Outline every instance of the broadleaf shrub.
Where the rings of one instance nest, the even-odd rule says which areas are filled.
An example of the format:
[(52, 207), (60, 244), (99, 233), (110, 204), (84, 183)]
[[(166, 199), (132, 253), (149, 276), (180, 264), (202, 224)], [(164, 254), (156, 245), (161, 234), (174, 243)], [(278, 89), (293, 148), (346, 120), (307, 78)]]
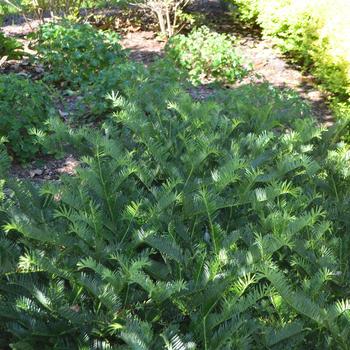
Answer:
[(0, 58), (7, 56), (8, 59), (18, 59), (22, 57), (23, 55), (23, 46), (15, 39), (10, 37), (6, 37), (4, 33), (0, 31)]
[(74, 88), (78, 88), (82, 85), (89, 83), (94, 79), (99, 71), (113, 64), (117, 64), (124, 61), (126, 54), (119, 43), (119, 37), (117, 33), (110, 31), (100, 31), (88, 24), (71, 23), (66, 21), (58, 24), (54, 23), (49, 23), (41, 26), (37, 36), (37, 42), (36, 49), (38, 52), (40, 62), (50, 69), (46, 77), (48, 81), (69, 85)]
[(41, 149), (40, 145), (36, 143), (35, 137), (31, 133), (31, 129), (36, 128), (45, 129), (44, 123), (53, 112), (53, 105), (48, 88), (42, 82), (33, 82), (28, 79), (19, 76), (15, 74), (0, 75), (0, 137), (6, 137), (7, 141), (6, 146), (10, 155), (17, 161), (22, 162), (32, 159)]
[(172, 66), (171, 62), (164, 58), (153, 63), (146, 69), (142, 63), (128, 62), (123, 64), (113, 65), (101, 71), (90, 85), (85, 88), (83, 96), (79, 103), (79, 109), (75, 115), (78, 120), (82, 118), (105, 120), (113, 110), (113, 104), (110, 96), (126, 97), (138, 101), (142, 109), (146, 113), (155, 108), (162, 109), (167, 103), (168, 93), (172, 94), (172, 90), (180, 87), (179, 83), (183, 76), (182, 72)]
[(8, 183), (14, 194), (3, 236), (15, 243), (16, 252), (6, 259), (8, 268), (0, 276), (0, 339), (7, 339), (13, 348), (72, 349), (256, 349), (315, 348), (348, 349), (350, 304), (347, 299), (349, 284), (349, 205), (349, 174), (341, 171), (350, 165), (345, 145), (337, 145), (328, 156), (324, 149), (323, 132), (308, 115), (308, 110), (292, 93), (282, 92), (266, 85), (241, 87), (233, 91), (225, 91), (203, 102), (196, 102), (177, 84), (170, 84), (158, 92), (160, 104), (148, 103), (148, 94), (139, 99), (134, 98), (145, 82), (110, 98), (116, 114), (107, 120), (101, 130), (88, 128), (72, 131), (80, 138), (84, 156), (76, 175), (38, 188), (19, 182)]
[(247, 73), (247, 68), (244, 63), (242, 57), (238, 54), (234, 48), (234, 41), (228, 34), (220, 34), (212, 31), (208, 28), (204, 26), (193, 30), (188, 36), (184, 35), (178, 35), (171, 38), (168, 42), (166, 49), (167, 56), (173, 60), (178, 66), (188, 71), (190, 79), (195, 83), (199, 83), (202, 78), (207, 78), (222, 82), (232, 83), (244, 77)]
[(71, 15), (78, 15), (79, 11), (84, 4), (84, 0), (37, 0), (35, 1), (31, 0), (22, 0), (21, 5), (24, 10), (29, 13), (35, 13), (38, 19), (43, 19), (46, 12), (52, 13), (59, 16), (66, 15), (64, 16)]

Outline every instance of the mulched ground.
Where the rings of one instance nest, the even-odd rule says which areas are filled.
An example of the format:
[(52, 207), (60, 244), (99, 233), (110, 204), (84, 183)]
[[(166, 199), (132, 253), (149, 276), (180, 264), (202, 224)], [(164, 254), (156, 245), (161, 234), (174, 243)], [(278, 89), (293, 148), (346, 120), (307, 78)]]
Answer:
[(28, 164), (24, 167), (20, 165), (16, 164), (11, 167), (10, 175), (20, 179), (31, 179), (34, 181), (59, 180), (59, 177), (64, 174), (69, 175), (74, 175), (79, 162), (72, 154), (66, 156), (62, 159), (58, 160), (47, 158), (41, 160), (41, 163), (45, 163), (45, 165), (39, 166), (36, 161)]
[[(302, 98), (310, 103), (314, 115), (321, 123), (330, 126), (333, 122), (333, 117), (327, 105), (327, 96), (318, 89), (312, 76), (304, 73), (297, 67), (292, 65), (273, 45), (270, 41), (261, 37), (259, 31), (255, 28), (247, 28), (237, 21), (233, 20), (232, 16), (226, 16), (222, 9), (213, 0), (200, 8), (208, 17), (210, 26), (219, 31), (228, 33), (237, 39), (237, 48), (246, 59), (253, 67), (253, 73), (238, 84), (266, 81), (275, 86), (282, 89), (289, 88), (298, 92)], [(120, 32), (122, 36), (121, 44), (130, 51), (131, 58), (147, 65), (163, 55), (165, 42), (158, 40), (152, 20), (145, 14), (140, 15), (144, 22), (128, 19), (127, 15), (119, 16), (120, 12), (105, 14), (99, 10), (87, 14), (87, 19), (99, 28), (112, 28)], [(71, 154), (64, 159), (60, 160), (45, 159), (44, 166), (38, 166), (38, 162), (33, 162), (24, 168), (18, 165), (13, 167), (12, 174), (19, 178), (29, 178), (37, 181), (52, 180), (58, 179), (61, 174), (74, 174), (75, 169), (79, 163)], [(22, 74), (34, 79), (41, 79), (43, 72), (43, 68), (32, 64), (26, 59), (19, 61), (8, 61), (0, 67), (0, 74), (12, 72)], [(8, 24), (0, 29), (8, 35), (19, 37), (28, 52), (33, 53), (29, 48), (29, 42), (25, 37), (39, 26), (41, 21), (31, 21), (30, 24), (17, 19), (17, 23)], [(205, 83), (199, 86), (191, 88), (189, 92), (196, 100), (202, 100), (213, 94), (214, 90), (209, 84)], [(235, 88), (236, 84), (227, 88)], [(131, 10), (130, 17), (134, 15)]]
[(149, 31), (138, 31), (136, 32), (130, 32), (126, 34), (122, 37), (121, 43), (124, 48), (130, 50), (130, 57), (136, 61), (141, 62), (147, 65), (152, 62), (161, 57), (162, 57), (165, 44), (165, 42), (158, 40), (155, 32)]

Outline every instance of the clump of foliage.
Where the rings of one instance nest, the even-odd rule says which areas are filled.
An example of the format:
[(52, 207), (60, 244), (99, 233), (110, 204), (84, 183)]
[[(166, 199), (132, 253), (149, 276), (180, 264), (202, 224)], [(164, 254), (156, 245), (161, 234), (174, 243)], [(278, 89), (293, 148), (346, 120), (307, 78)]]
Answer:
[(241, 57), (234, 48), (234, 42), (230, 35), (213, 32), (208, 28), (203, 26), (198, 29), (194, 29), (188, 36), (182, 35), (177, 35), (170, 39), (167, 45), (166, 50), (168, 57), (172, 59), (180, 67), (188, 71), (190, 79), (195, 83), (199, 83), (204, 78), (214, 79), (217, 81), (231, 83), (243, 78), (247, 74), (247, 70), (244, 66), (243, 61)]
[(53, 107), (49, 92), (47, 88), (43, 83), (37, 82), (33, 82), (27, 79), (14, 74), (0, 76), (0, 137), (6, 137), (7, 141), (6, 146), (10, 155), (16, 160), (20, 162), (27, 161), (34, 157), (40, 149), (40, 145), (35, 142), (35, 138), (31, 133), (31, 129), (36, 128), (45, 128), (43, 124), (49, 116)]
[(77, 119), (86, 118), (98, 120), (105, 119), (113, 110), (113, 104), (110, 96), (113, 95), (125, 97), (137, 101), (145, 113), (155, 108), (162, 108), (166, 105), (167, 91), (171, 91), (179, 86), (179, 81), (183, 78), (183, 74), (177, 69), (166, 58), (155, 62), (146, 69), (143, 64), (129, 61), (123, 64), (113, 65), (101, 71), (91, 85), (87, 86), (84, 90), (84, 95), (79, 104), (79, 110), (76, 114)]
[(45, 13), (52, 13), (56, 15), (77, 15), (79, 10), (84, 5), (84, 0), (22, 0), (21, 5), (24, 11), (31, 13), (35, 13), (38, 19), (43, 19)]
[[(1, 137), (0, 140), (0, 180), (2, 179), (7, 172), (8, 169), (10, 165), (10, 159), (8, 155), (7, 150), (5, 146), (6, 141), (7, 141), (5, 137)], [(0, 192), (0, 201), (1, 199), (1, 190)]]
[(128, 91), (137, 91), (137, 87), (142, 85), (142, 84), (148, 77), (147, 71), (142, 64), (127, 62), (123, 64), (112, 65), (112, 66), (104, 69), (97, 75), (92, 84), (86, 87), (83, 97), (80, 101), (79, 105), (78, 118), (85, 117), (94, 119), (105, 118), (107, 114), (113, 110), (111, 101), (108, 97), (111, 93), (125, 96)]
[(22, 45), (16, 40), (14, 38), (6, 37), (4, 33), (0, 31), (0, 59), (5, 56), (9, 59), (18, 59), (22, 57), (23, 56)]
[(49, 68), (48, 81), (65, 84), (69, 84), (75, 88), (92, 81), (100, 70), (114, 64), (122, 63), (126, 55), (119, 43), (119, 36), (115, 32), (107, 31), (100, 31), (88, 24), (83, 24), (64, 22), (59, 24), (55, 24), (51, 23), (43, 25), (40, 29), (37, 36), (38, 42), (36, 46), (41, 62)]
[(99, 130), (84, 129), (74, 131), (81, 139), (85, 155), (75, 177), (64, 177), (60, 183), (44, 185), (40, 190), (22, 182), (9, 184), (14, 194), (2, 236), (11, 241), (13, 254), (4, 257), (6, 269), (2, 270), (0, 288), (0, 339), (7, 339), (13, 348), (72, 349), (255, 349), (316, 348), (347, 349), (350, 329), (350, 303), (346, 299), (349, 286), (349, 240), (346, 233), (349, 227), (349, 172), (343, 172), (350, 163), (344, 145), (331, 150), (328, 156), (323, 150), (322, 132), (307, 115), (307, 108), (292, 95), (266, 86), (244, 86), (234, 91), (223, 92), (205, 102), (196, 102), (176, 84), (158, 92), (161, 104), (148, 103), (148, 95), (136, 100), (138, 86), (111, 96), (115, 115)]

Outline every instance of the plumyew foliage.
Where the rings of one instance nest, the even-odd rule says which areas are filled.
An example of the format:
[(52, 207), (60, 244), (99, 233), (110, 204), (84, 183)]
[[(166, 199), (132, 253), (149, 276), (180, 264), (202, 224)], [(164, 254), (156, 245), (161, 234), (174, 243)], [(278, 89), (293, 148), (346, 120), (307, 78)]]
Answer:
[[(345, 143), (332, 144), (341, 136), (337, 127), (326, 132), (316, 124), (307, 107), (294, 93), (275, 89), (266, 84), (242, 86), (234, 90), (221, 91), (199, 103), (186, 93), (178, 71), (165, 60), (160, 60), (148, 68), (127, 62), (113, 35), (94, 31), (90, 26), (70, 24), (64, 25), (48, 24), (41, 32), (46, 41), (39, 43), (43, 62), (51, 69), (48, 78), (57, 83), (63, 81), (84, 93), (82, 116), (104, 121), (99, 125), (70, 128), (53, 115), (41, 131), (36, 123), (30, 126), (31, 144), (53, 153), (64, 152), (68, 146), (82, 157), (75, 176), (63, 176), (60, 181), (36, 185), (11, 179), (4, 181), (9, 163), (4, 144), (10, 150), (20, 146), (20, 135), (30, 136), (26, 129), (18, 131), (18, 117), (24, 115), (22, 126), (36, 116), (41, 124), (48, 108), (44, 85), (13, 76), (3, 77), (3, 123), (14, 123), (0, 140), (0, 346), (16, 349), (233, 349), (289, 349), (311, 348), (348, 349), (350, 308), (348, 297), (350, 208), (349, 181), (349, 148)], [(69, 70), (60, 70), (62, 61), (68, 64)], [(11, 139), (12, 128), (19, 134)], [(217, 77), (228, 75), (217, 71)], [(19, 104), (18, 90), (23, 95)], [(205, 72), (214, 73), (211, 66)]]
[(5, 144), (10, 155), (16, 160), (20, 162), (24, 162), (30, 160), (40, 152), (41, 148), (32, 134), (32, 129), (37, 128), (45, 129), (44, 123), (53, 113), (53, 103), (49, 93), (49, 89), (42, 82), (34, 82), (15, 74), (8, 74), (0, 77), (0, 138), (6, 138), (7, 142)]
[[(339, 172), (349, 161), (341, 145), (324, 161), (321, 139), (323, 132), (308, 115), (308, 109), (292, 94), (276, 90), (266, 85), (241, 87), (233, 91), (223, 92), (203, 102), (196, 102), (176, 84), (165, 86), (161, 92), (163, 104), (153, 103), (160, 96), (144, 93), (143, 98), (135, 99), (138, 89), (152, 89), (144, 82), (120, 94), (110, 94), (114, 115), (105, 122), (101, 129), (82, 128), (69, 133), (71, 140), (79, 138), (83, 155), (75, 177), (62, 177), (62, 182), (47, 184), (39, 189), (25, 183), (13, 182), (8, 185), (13, 191), (2, 234), (1, 247), (11, 246), (14, 251), (10, 258), (4, 255), (6, 269), (2, 271), (0, 289), (0, 335), (16, 348), (69, 349), (270, 349), (327, 347), (333, 349), (348, 349), (350, 304), (346, 297), (349, 264), (344, 255), (349, 245), (343, 234), (350, 223), (333, 206), (348, 201), (348, 174)], [(344, 186), (342, 191), (331, 183), (338, 173), (337, 186)]]

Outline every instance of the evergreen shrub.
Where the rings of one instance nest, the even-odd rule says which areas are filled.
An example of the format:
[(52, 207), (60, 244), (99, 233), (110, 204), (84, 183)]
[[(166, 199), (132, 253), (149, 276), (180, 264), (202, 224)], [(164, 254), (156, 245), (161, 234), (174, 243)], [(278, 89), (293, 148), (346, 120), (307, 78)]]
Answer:
[(73, 132), (80, 137), (84, 155), (76, 175), (38, 188), (19, 182), (8, 183), (13, 192), (0, 243), (2, 248), (10, 246), (12, 253), (2, 255), (0, 294), (0, 339), (6, 339), (13, 349), (194, 349), (263, 349), (310, 348), (347, 349), (350, 330), (349, 273), (349, 172), (349, 152), (342, 143), (326, 152), (324, 131), (316, 126), (306, 107), (291, 94), (266, 86), (243, 86), (236, 90), (223, 92), (203, 102), (196, 102), (176, 84), (161, 91), (162, 104), (147, 104), (148, 94), (141, 100), (134, 99), (135, 91), (110, 96), (115, 114), (104, 123), (101, 130), (84, 128)]
[(34, 82), (28, 79), (15, 74), (2, 74), (0, 78), (0, 138), (7, 138), (6, 146), (10, 155), (17, 161), (22, 162), (30, 160), (40, 152), (41, 148), (32, 134), (32, 129), (37, 128), (45, 130), (45, 122), (53, 113), (53, 103), (51, 98), (49, 89), (41, 82)]
[(310, 69), (324, 87), (339, 99), (345, 101), (350, 99), (350, 49), (349, 32), (350, 14), (347, 0), (308, 0), (304, 1), (296, 0), (232, 0), (237, 5), (243, 19), (257, 22), (262, 28), (263, 34), (273, 39), (280, 48)]

